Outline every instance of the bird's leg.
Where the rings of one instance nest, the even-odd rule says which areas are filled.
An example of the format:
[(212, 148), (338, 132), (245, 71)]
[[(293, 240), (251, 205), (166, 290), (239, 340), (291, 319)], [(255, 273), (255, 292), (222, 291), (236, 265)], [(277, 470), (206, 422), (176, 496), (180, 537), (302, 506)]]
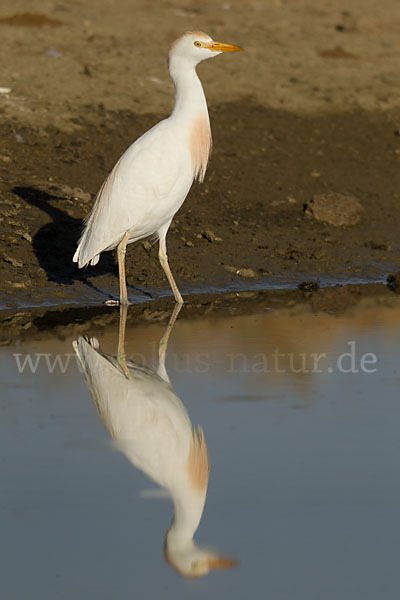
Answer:
[(170, 381), (165, 367), (165, 360), (167, 347), (170, 335), (173, 327), (180, 311), (182, 307), (181, 302), (175, 305), (167, 326), (165, 331), (161, 339), (159, 344), (158, 355), (158, 365), (157, 374), (161, 377), (168, 382)]
[(117, 248), (118, 263), (119, 273), (120, 295), (120, 305), (129, 305), (127, 294), (126, 278), (125, 269), (125, 261), (126, 249), (127, 243), (129, 239), (129, 232), (126, 232), (123, 237)]
[(166, 247), (166, 243), (165, 236), (160, 236), (159, 247), (159, 259), (162, 267), (166, 275), (174, 295), (175, 299), (178, 304), (183, 304), (183, 300), (173, 276), (169, 266)]
[(121, 304), (120, 307), (119, 333), (117, 356), (117, 360), (125, 377), (129, 377), (129, 372), (126, 361), (125, 348), (125, 333), (127, 316), (128, 310), (128, 306)]

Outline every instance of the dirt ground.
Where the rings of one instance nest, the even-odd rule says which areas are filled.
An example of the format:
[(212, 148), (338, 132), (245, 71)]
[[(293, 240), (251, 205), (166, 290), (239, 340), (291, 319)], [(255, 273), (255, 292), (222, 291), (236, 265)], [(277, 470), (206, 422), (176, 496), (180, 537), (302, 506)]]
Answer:
[[(317, 4), (309, 0), (175, 1), (146, 2), (142, 0), (71, 0), (67, 2), (3, 0), (0, 9), (0, 28), (3, 50), (0, 60), (0, 306), (6, 308), (65, 303), (98, 304), (118, 290), (116, 260), (111, 253), (103, 254), (98, 265), (79, 271), (71, 261), (83, 221), (106, 174), (133, 140), (170, 112), (174, 100), (164, 56), (169, 43), (185, 30), (204, 30), (218, 40), (240, 44), (246, 51), (204, 62), (198, 69), (209, 102), (214, 148), (204, 185), (195, 185), (175, 219), (168, 237), (170, 264), (179, 284), (185, 292), (233, 287), (293, 286), (306, 279), (343, 282), (384, 280), (389, 272), (399, 271), (400, 168), (400, 11), (398, 0), (323, 0)], [(127, 271), (131, 297), (155, 296), (168, 287), (157, 259), (157, 248), (140, 242), (127, 248)], [(314, 218), (305, 208), (315, 196), (332, 192), (358, 198), (362, 208), (357, 224), (336, 226)]]

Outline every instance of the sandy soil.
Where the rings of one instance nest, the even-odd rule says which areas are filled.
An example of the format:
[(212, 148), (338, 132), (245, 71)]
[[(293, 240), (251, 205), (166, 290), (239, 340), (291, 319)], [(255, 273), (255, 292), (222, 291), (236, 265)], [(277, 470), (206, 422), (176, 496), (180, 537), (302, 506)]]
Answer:
[[(198, 68), (209, 102), (215, 148), (204, 185), (194, 187), (169, 232), (170, 265), (184, 290), (210, 290), (213, 286), (287, 284), (317, 277), (340, 280), (378, 280), (399, 269), (400, 117), (400, 11), (397, 0), (358, 0), (313, 2), (300, 0), (201, 2), (146, 2), (138, 0), (84, 0), (66, 2), (3, 0), (0, 9), (0, 29), (4, 51), (0, 59), (0, 304), (5, 307), (64, 302), (99, 303), (117, 290), (115, 258), (107, 252), (96, 267), (80, 271), (70, 262), (84, 218), (103, 179), (128, 144), (171, 110), (174, 97), (165, 62), (166, 47), (185, 29), (203, 29), (217, 39), (242, 45), (247, 52), (207, 61)], [(314, 219), (303, 208), (314, 196), (334, 191), (358, 198), (363, 208), (357, 225), (337, 227)], [(136, 288), (154, 293), (167, 287), (157, 260), (157, 250), (141, 243), (128, 247), (127, 269), (132, 295)]]

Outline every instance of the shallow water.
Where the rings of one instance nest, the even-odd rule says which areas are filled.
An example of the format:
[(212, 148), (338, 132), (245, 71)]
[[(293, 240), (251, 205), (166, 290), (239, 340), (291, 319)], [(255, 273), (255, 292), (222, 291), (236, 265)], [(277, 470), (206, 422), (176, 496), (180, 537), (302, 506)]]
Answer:
[[(395, 597), (398, 587), (398, 509), (400, 497), (399, 458), (400, 309), (373, 306), (341, 315), (316, 314), (295, 308), (278, 311), (267, 310), (249, 315), (185, 319), (181, 313), (173, 327), (166, 350), (166, 368), (175, 394), (184, 403), (163, 395), (168, 386), (151, 372), (146, 371), (159, 407), (171, 420), (154, 435), (158, 413), (149, 421), (141, 419), (147, 399), (133, 385), (134, 366), (125, 378), (122, 363), (110, 362), (90, 346), (85, 375), (78, 367), (69, 332), (1, 348), (0, 376), (2, 384), (0, 416), (2, 571), (0, 590), (3, 598), (82, 598), (183, 597), (305, 599), (371, 599)], [(179, 457), (169, 458), (170, 442), (163, 437), (171, 424), (179, 429), (187, 411), (192, 425), (203, 427), (211, 466), (206, 505), (194, 539), (204, 554), (236, 559), (238, 565), (195, 578), (180, 577), (164, 558), (164, 539), (173, 514), (170, 497), (143, 473), (158, 455), (159, 471), (166, 479), (173, 459), (171, 479), (181, 467)], [(143, 324), (127, 328), (125, 348), (127, 357), (156, 370), (160, 342), (167, 325)], [(103, 352), (116, 357), (119, 331), (117, 323), (97, 331), (92, 325), (89, 336), (96, 336)], [(140, 442), (118, 433), (133, 427), (137, 418)], [(89, 377), (97, 395), (97, 409), (85, 378)]]
[[(298, 271), (293, 273), (285, 271), (284, 275), (276, 275), (254, 279), (237, 279), (233, 281), (224, 283), (218, 282), (180, 285), (180, 290), (186, 301), (195, 295), (204, 295), (213, 294), (220, 297), (228, 293), (237, 293), (249, 291), (269, 291), (296, 290), (302, 282), (313, 281), (317, 282), (321, 288), (327, 287), (385, 283), (387, 279), (387, 273), (396, 269), (392, 264), (380, 264), (378, 270), (368, 271), (355, 276), (344, 275), (339, 273), (323, 274), (310, 277), (310, 273)], [(24, 310), (41, 307), (48, 308), (73, 306), (78, 307), (98, 306), (106, 303), (111, 299), (118, 299), (119, 295), (118, 279), (114, 279), (114, 285), (82, 285), (78, 287), (56, 286), (42, 290), (36, 290), (33, 295), (31, 288), (25, 292), (20, 289), (12, 291), (0, 292), (0, 311), (7, 311)], [(170, 287), (164, 290), (133, 286), (128, 284), (128, 296), (131, 304), (146, 304), (151, 300), (156, 300), (162, 298), (172, 298), (172, 293)], [(378, 266), (372, 261), (369, 266)]]

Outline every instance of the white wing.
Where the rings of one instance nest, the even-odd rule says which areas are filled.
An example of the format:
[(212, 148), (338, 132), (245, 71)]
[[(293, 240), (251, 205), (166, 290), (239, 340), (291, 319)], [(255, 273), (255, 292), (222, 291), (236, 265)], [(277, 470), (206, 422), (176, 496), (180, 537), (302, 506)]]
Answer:
[(96, 265), (100, 252), (115, 248), (127, 230), (131, 233), (129, 241), (134, 241), (157, 232), (159, 228), (170, 220), (183, 202), (193, 181), (193, 169), (187, 146), (170, 120), (166, 119), (157, 124), (131, 145), (119, 160), (104, 182), (88, 220), (73, 260), (83, 266), (89, 262)]
[(90, 342), (80, 337), (73, 345), (86, 377), (94, 401), (100, 416), (117, 446), (125, 455), (132, 464), (143, 471), (161, 486), (168, 487), (171, 481), (181, 469), (181, 463), (185, 462), (193, 436), (191, 422), (181, 401), (172, 390), (171, 386), (151, 370), (139, 366), (128, 361), (129, 376), (125, 377), (116, 359), (102, 354), (95, 339)]

